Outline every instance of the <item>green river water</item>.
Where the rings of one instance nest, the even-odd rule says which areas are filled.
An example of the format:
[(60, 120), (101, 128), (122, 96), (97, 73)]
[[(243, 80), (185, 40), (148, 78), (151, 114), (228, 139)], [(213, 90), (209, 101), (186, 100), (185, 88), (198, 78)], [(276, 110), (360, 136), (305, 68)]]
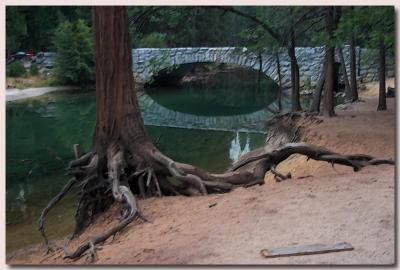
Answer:
[[(40, 242), (41, 238), (37, 229), (37, 221), (41, 210), (53, 196), (57, 194), (68, 179), (64, 174), (66, 165), (73, 157), (72, 145), (79, 143), (85, 152), (90, 149), (95, 119), (95, 97), (93, 89), (53, 93), (36, 98), (7, 103), (6, 111), (6, 247), (8, 252)], [(189, 87), (178, 89), (149, 89), (148, 93), (159, 104), (170, 109), (191, 114), (208, 116), (241, 114), (259, 110), (276, 98), (276, 86), (264, 77), (262, 84), (262, 91), (256, 91), (256, 74), (227, 74), (218, 77), (220, 84), (213, 84), (201, 87)], [(213, 172), (222, 172), (242, 153), (261, 146), (265, 135), (241, 132), (229, 132), (147, 126), (147, 129), (161, 151), (176, 160), (193, 164)], [(51, 238), (61, 238), (73, 230), (73, 205), (75, 198), (71, 193), (48, 215), (46, 231)]]

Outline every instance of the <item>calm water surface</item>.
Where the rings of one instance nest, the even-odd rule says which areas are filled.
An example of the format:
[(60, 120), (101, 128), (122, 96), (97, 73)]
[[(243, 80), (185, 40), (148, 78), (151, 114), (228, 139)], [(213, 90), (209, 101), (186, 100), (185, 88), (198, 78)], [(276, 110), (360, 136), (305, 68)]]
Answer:
[(195, 115), (212, 116), (225, 116), (251, 113), (262, 109), (267, 105), (275, 101), (277, 97), (277, 85), (271, 80), (264, 76), (260, 78), (260, 83), (258, 86), (258, 77), (254, 71), (244, 70), (235, 70), (234, 72), (226, 73), (218, 73), (212, 79), (208, 81), (206, 86), (202, 86), (196, 83), (187, 83), (184, 87), (178, 88), (151, 88), (147, 90), (151, 97), (158, 103), (165, 107), (176, 111)]

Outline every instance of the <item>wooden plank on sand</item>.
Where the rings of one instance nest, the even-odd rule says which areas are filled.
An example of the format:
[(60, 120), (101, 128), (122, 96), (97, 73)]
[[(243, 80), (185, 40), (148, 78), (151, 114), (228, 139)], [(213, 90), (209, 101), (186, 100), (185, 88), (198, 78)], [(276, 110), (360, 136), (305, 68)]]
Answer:
[(350, 251), (355, 249), (347, 242), (342, 242), (334, 245), (315, 244), (293, 247), (288, 247), (269, 249), (264, 249), (260, 252), (263, 257), (268, 258), (272, 258), (290, 256), (310, 255), (315, 254), (320, 254), (333, 252)]

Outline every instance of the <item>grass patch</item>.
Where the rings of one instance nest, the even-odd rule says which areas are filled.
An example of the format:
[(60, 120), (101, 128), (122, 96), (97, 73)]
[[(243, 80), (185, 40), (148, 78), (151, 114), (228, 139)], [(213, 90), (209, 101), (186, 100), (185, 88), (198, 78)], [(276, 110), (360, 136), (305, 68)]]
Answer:
[(54, 77), (52, 75), (38, 74), (38, 75), (31, 76), (33, 75), (28, 75), (24, 77), (6, 77), (6, 88), (16, 88), (20, 89), (33, 88), (41, 87), (56, 86), (57, 84)]

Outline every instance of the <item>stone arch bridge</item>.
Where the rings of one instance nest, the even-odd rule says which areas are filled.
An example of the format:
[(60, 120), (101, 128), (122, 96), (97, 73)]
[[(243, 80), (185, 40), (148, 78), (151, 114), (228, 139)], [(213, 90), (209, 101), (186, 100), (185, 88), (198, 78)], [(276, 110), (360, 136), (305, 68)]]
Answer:
[[(213, 48), (205, 47), (189, 47), (185, 48), (141, 48), (132, 50), (133, 62), (133, 70), (137, 83), (145, 83), (149, 81), (162, 70), (173, 68), (183, 64), (200, 63), (219, 63), (232, 64), (256, 70), (259, 70), (259, 61), (258, 56), (245, 48), (225, 47), (217, 47)], [(324, 47), (296, 47), (296, 54), (299, 67), (301, 84), (308, 81), (312, 87), (319, 78), (322, 67), (325, 51)], [(356, 48), (357, 59), (361, 54), (362, 64), (359, 70), (358, 78), (364, 81), (371, 81), (377, 79), (378, 71), (377, 57), (371, 57), (371, 53), (366, 50), (368, 49)], [(262, 54), (262, 72), (267, 76), (278, 82), (278, 75), (275, 55), (266, 52)], [(279, 54), (283, 88), (290, 87), (290, 60), (285, 49), (282, 48)], [(343, 52), (346, 64), (347, 70), (349, 70), (349, 46), (343, 46)], [(394, 61), (392, 57), (387, 59), (389, 77), (394, 70)], [(339, 58), (335, 60), (339, 63)]]
[[(133, 70), (135, 81), (143, 84), (149, 81), (162, 70), (171, 69), (183, 64), (198, 63), (218, 63), (233, 64), (247, 68), (259, 70), (259, 58), (245, 48), (223, 47), (213, 48), (199, 47), (197, 48), (141, 48), (132, 50)], [(264, 125), (265, 121), (277, 107), (276, 101), (265, 109), (244, 115), (228, 116), (199, 116), (173, 111), (158, 104), (144, 91), (139, 94), (139, 102), (146, 125), (164, 126), (186, 128), (217, 130), (265, 132)], [(299, 65), (301, 85), (309, 80), (311, 86), (317, 82), (322, 68), (324, 53), (324, 47), (297, 47), (296, 52), (297, 60)], [(378, 75), (378, 65), (376, 57), (370, 57), (371, 53), (364, 49), (357, 48), (357, 59), (361, 54), (362, 64), (358, 72), (358, 78), (364, 82), (376, 80)], [(277, 82), (278, 78), (276, 59), (275, 55), (264, 53), (262, 57), (262, 72)], [(290, 60), (285, 50), (281, 49), (279, 55), (281, 68), (282, 84), (284, 88), (290, 87)], [(394, 58), (387, 58), (388, 76), (394, 75)], [(349, 46), (343, 46), (343, 52), (347, 68), (349, 71)], [(283, 108), (289, 108), (289, 98), (284, 98)]]

